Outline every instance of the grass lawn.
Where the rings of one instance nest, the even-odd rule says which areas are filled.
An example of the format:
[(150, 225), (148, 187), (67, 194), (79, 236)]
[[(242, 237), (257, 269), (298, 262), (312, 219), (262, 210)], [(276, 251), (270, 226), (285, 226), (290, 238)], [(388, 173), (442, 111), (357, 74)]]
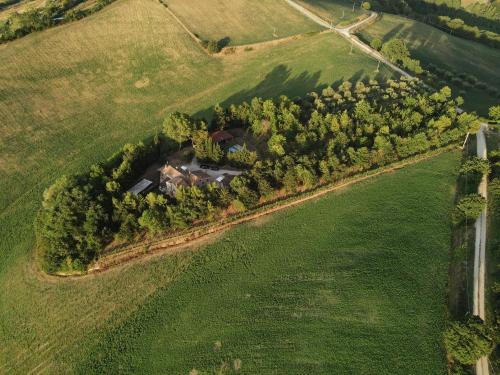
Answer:
[[(30, 35), (0, 47), (0, 215), (0, 372), (28, 373), (32, 371), (50, 373), (68, 373), (76, 358), (93, 342), (96, 332), (106, 327), (114, 326), (140, 306), (146, 298), (158, 288), (168, 284), (179, 267), (159, 262), (129, 266), (101, 277), (71, 282), (53, 283), (39, 278), (32, 270), (34, 238), (32, 225), (44, 189), (64, 173), (76, 173), (109, 156), (126, 142), (134, 142), (153, 134), (169, 111), (179, 110), (197, 114), (209, 114), (213, 104), (238, 102), (258, 95), (267, 97), (304, 95), (309, 92), (346, 79), (356, 80), (374, 74), (377, 64), (360, 52), (349, 55), (349, 44), (333, 34), (316, 35), (268, 49), (264, 49), (218, 58), (210, 57), (192, 41), (157, 0), (119, 0), (94, 15), (79, 21)], [(382, 74), (391, 78), (392, 73), (385, 69)]]
[[(447, 273), (450, 237), (450, 212), (453, 202), (456, 170), (461, 154), (453, 152), (353, 186), (301, 206), (234, 229), (200, 251), (184, 255), (189, 264), (175, 282), (151, 295), (146, 304), (118, 328), (104, 332), (99, 343), (78, 367), (80, 373), (154, 373), (187, 374), (192, 369), (211, 374), (223, 362), (241, 361), (241, 374), (446, 374), (441, 338), (445, 323)], [(165, 259), (165, 267), (169, 267), (171, 260)]]
[(274, 31), (279, 38), (307, 32), (324, 30), (323, 28), (296, 11), (283, 0), (261, 0), (257, 1), (245, 0), (167, 0), (166, 2), (170, 8), (188, 27), (192, 31), (205, 40), (218, 40), (229, 37), (229, 45), (239, 45), (248, 44), (275, 39)]
[[(481, 44), (452, 36), (438, 29), (425, 24), (398, 16), (384, 14), (380, 20), (359, 32), (362, 38), (369, 41), (376, 36), (384, 41), (394, 38), (400, 38), (405, 40), (413, 56), (426, 64), (431, 63), (443, 69), (453, 70), (458, 73), (462, 72), (473, 75), (491, 87), (500, 87), (500, 71), (497, 66), (500, 59), (500, 50), (487, 47)], [(488, 107), (498, 103), (499, 98), (493, 98), (484, 90), (474, 88), (467, 89), (467, 93), (464, 97), (466, 101), (465, 107), (469, 110), (475, 110), (481, 114), (486, 114)], [(456, 93), (462, 88), (450, 84)]]
[(360, 16), (369, 13), (361, 8), (359, 1), (355, 6), (353, 12), (353, 1), (349, 0), (297, 0), (298, 3), (326, 20), (331, 21), (335, 25), (341, 22), (348, 22), (355, 19)]

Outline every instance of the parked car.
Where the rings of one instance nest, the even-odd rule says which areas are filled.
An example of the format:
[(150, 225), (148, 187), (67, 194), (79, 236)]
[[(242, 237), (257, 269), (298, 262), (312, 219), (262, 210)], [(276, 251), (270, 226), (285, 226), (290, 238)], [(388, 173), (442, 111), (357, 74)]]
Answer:
[(210, 166), (205, 164), (200, 164), (200, 168), (203, 169), (210, 169)]
[(213, 171), (218, 171), (221, 169), (217, 166), (210, 166), (210, 169)]

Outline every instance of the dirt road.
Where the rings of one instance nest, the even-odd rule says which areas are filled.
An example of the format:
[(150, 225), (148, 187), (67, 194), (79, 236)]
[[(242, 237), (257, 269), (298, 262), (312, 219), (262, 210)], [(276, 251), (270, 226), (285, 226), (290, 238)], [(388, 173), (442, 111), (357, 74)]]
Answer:
[[(475, 227), (476, 231), (475, 240), (474, 272), (473, 293), (473, 314), (478, 316), (484, 321), (486, 317), (485, 310), (485, 281), (486, 259), (486, 243), (487, 221), (487, 208), (485, 207), (479, 218), (476, 220)], [(487, 124), (483, 123), (477, 135), (477, 157), (487, 159), (487, 150), (484, 132), (487, 128)], [(476, 375), (489, 375), (488, 357), (481, 357), (476, 364)], [(483, 176), (477, 192), (482, 196), (487, 199), (487, 176)]]

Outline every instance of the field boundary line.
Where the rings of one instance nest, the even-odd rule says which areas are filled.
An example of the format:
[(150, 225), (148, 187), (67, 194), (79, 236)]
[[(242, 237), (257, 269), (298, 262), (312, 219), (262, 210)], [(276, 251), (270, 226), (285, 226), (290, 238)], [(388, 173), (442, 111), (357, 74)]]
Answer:
[(202, 44), (202, 40), (184, 24), (180, 18), (171, 10), (169, 6), (165, 1), (166, 0), (158, 0), (161, 5), (163, 5), (163, 6), (172, 17), (188, 34), (195, 42), (197, 42), (204, 51), (204, 52), (208, 54), (208, 53), (205, 48), (203, 48)]
[(98, 275), (123, 265), (128, 264), (132, 261), (168, 254), (173, 254), (184, 251), (210, 235), (221, 233), (235, 226), (290, 208), (301, 205), (303, 203), (314, 200), (335, 191), (403, 168), (435, 157), (439, 155), (457, 149), (457, 144), (452, 144), (420, 155), (416, 155), (400, 161), (329, 184), (321, 186), (311, 191), (303, 192), (287, 198), (266, 204), (252, 211), (247, 212), (240, 217), (234, 215), (224, 223), (211, 223), (192, 228), (189, 232), (157, 240), (142, 242), (101, 258), (91, 267), (87, 273), (77, 274), (47, 274), (39, 266), (38, 262), (34, 262), (35, 271), (45, 280), (59, 281), (66, 280), (78, 280)]
[(306, 38), (333, 32), (330, 30), (321, 30), (323, 31), (306, 32), (272, 40), (240, 45), (230, 46), (225, 47), (218, 53), (213, 55), (224, 57), (245, 52), (249, 52), (263, 49), (270, 48), (300, 40), (304, 39)]

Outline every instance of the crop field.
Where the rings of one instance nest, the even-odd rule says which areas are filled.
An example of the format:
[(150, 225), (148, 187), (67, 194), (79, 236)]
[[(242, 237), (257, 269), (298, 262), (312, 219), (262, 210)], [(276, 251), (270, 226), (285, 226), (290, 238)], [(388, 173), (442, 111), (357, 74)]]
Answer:
[(240, 45), (271, 40), (276, 38), (280, 38), (303, 33), (322, 30), (323, 28), (302, 15), (286, 4), (284, 0), (261, 0), (257, 1), (239, 0), (165, 0), (169, 7), (188, 27), (202, 39), (209, 40), (218, 40), (229, 38), (229, 45)]
[[(431, 63), (441, 68), (459, 73), (472, 74), (479, 80), (494, 88), (500, 87), (500, 72), (498, 68), (498, 61), (500, 61), (500, 51), (475, 42), (455, 37), (428, 25), (398, 16), (384, 14), (381, 19), (360, 32), (362, 39), (368, 41), (376, 37), (386, 41), (393, 38), (400, 38), (405, 40), (413, 56), (422, 61), (425, 65)], [(477, 111), (482, 114), (486, 114), (489, 107), (498, 103), (499, 97), (495, 98), (484, 89), (474, 87), (465, 89), (466, 93), (463, 95), (466, 101), (465, 108)], [(449, 86), (457, 92), (461, 90), (461, 86), (448, 82)]]
[(326, 20), (333, 22), (334, 26), (340, 23), (347, 23), (368, 12), (360, 7), (360, 3), (356, 3), (353, 11), (353, 1), (347, 0), (298, 0), (297, 2), (303, 6)]
[(453, 152), (353, 186), (315, 201), (231, 230), (216, 242), (189, 256), (189, 264), (175, 282), (153, 294), (144, 306), (118, 327), (103, 333), (99, 343), (78, 366), (79, 373), (109, 373), (142, 371), (146, 373), (189, 373), (193, 368), (202, 373), (213, 373), (223, 362), (241, 364), (241, 374), (252, 374), (440, 374), (446, 374), (444, 355), (441, 349), (441, 333), (445, 324), (445, 303), (450, 234), (450, 211), (453, 204), (455, 173), (460, 154)]
[[(256, 95), (267, 97), (302, 95), (348, 79), (355, 80), (375, 76), (376, 63), (361, 53), (349, 54), (349, 43), (331, 33), (310, 36), (271, 48), (255, 50), (223, 57), (210, 57), (192, 41), (157, 0), (119, 0), (94, 15), (82, 20), (40, 32), (0, 46), (0, 256), (0, 372), (26, 372), (67, 373), (77, 357), (92, 344), (97, 330), (119, 324), (158, 288), (168, 284), (185, 262), (185, 257), (176, 257), (178, 264), (166, 264), (160, 261), (128, 266), (97, 278), (55, 283), (33, 272), (34, 237), (32, 225), (44, 189), (64, 173), (75, 173), (109, 156), (126, 142), (135, 142), (155, 133), (168, 112), (176, 110), (186, 111), (196, 115), (209, 115), (212, 107), (218, 102), (224, 105), (248, 99)], [(391, 71), (382, 70), (381, 77), (392, 77)]]
[(46, 0), (22, 0), (17, 2), (7, 1), (3, 1), (5, 2), (0, 1), (0, 22), (6, 18), (15, 12), (21, 13), (29, 9), (41, 7), (46, 4)]

